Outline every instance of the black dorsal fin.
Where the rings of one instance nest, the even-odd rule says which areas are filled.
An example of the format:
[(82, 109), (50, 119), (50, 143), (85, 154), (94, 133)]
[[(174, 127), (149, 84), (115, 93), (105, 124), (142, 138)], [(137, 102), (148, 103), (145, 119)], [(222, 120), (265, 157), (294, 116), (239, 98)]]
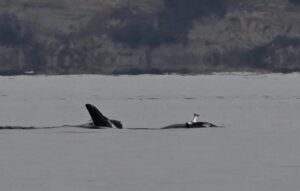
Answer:
[(111, 123), (110, 123), (108, 118), (103, 115), (95, 106), (90, 104), (86, 104), (86, 107), (90, 115), (95, 126), (108, 127), (112, 127)]

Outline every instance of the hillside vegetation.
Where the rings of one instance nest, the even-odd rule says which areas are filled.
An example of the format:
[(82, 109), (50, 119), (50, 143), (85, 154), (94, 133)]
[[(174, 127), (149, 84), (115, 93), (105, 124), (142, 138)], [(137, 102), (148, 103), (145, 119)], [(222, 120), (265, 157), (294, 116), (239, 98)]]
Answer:
[(5, 0), (0, 2), (0, 74), (4, 75), (21, 74), (27, 71), (46, 74), (75, 74), (86, 73), (109, 74), (172, 73), (201, 73), (227, 71), (291, 72), (300, 70), (300, 0), (251, 0), (247, 1), (237, 0), (77, 0)]

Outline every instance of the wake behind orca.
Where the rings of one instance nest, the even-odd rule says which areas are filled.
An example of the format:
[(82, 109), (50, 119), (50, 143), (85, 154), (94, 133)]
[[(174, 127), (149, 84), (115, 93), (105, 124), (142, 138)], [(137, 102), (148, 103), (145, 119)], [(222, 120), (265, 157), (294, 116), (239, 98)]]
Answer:
[[(90, 104), (86, 104), (85, 106), (89, 113), (91, 118), (92, 122), (84, 124), (78, 125), (67, 125), (48, 127), (40, 127), (30, 126), (26, 127), (20, 126), (0, 126), (0, 130), (26, 130), (45, 129), (50, 129), (68, 127), (74, 127), (90, 129), (107, 129), (111, 128), (122, 129), (123, 127), (121, 121), (110, 119), (102, 114), (94, 105)], [(175, 124), (167, 126), (160, 128), (127, 128), (125, 129), (136, 130), (151, 130), (176, 129), (185, 129), (206, 128), (210, 128), (225, 127), (223, 126), (218, 126), (208, 122), (198, 122), (197, 119), (199, 116), (198, 114), (194, 114), (194, 119), (190, 122), (185, 123), (181, 124)]]

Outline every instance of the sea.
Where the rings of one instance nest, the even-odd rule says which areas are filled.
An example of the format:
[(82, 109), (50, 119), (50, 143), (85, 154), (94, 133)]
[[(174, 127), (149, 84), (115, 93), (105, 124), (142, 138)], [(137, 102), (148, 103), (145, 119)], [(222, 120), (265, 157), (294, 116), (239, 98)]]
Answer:
[[(46, 76), (42, 75), (26, 76), (0, 76), (0, 151), (0, 190), (7, 191), (155, 191), (280, 191), (300, 191), (300, 87), (300, 74), (217, 73), (208, 75), (144, 75), (130, 76), (76, 75)], [(86, 129), (74, 126), (90, 122), (90, 117), (84, 105), (88, 103), (95, 105), (107, 117), (122, 121), (125, 129)], [(200, 120), (209, 122), (225, 127), (221, 128), (159, 130), (165, 126), (190, 121), (195, 113), (200, 114)], [(18, 127), (35, 127), (32, 129), (25, 130)]]

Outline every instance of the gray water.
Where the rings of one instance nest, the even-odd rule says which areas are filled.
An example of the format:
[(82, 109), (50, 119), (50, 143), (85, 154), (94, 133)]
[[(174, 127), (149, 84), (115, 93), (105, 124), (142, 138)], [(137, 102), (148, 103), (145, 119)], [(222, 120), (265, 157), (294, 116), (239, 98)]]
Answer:
[(139, 191), (156, 190), (179, 191), (183, 190), (228, 191), (265, 191), (299, 190), (300, 166), (300, 153), (299, 149), (300, 123), (299, 113), (300, 105), (300, 74), (281, 75), (277, 74), (259, 75), (234, 73), (197, 76), (179, 76), (175, 75), (157, 76), (146, 75), (140, 76), (101, 76), (91, 75), (69, 76), (34, 76), (0, 77), (0, 126), (32, 126), (39, 127), (69, 125), (87, 123), (89, 116), (83, 105), (89, 103), (96, 105), (106, 116), (123, 121), (125, 128), (157, 128), (176, 123), (182, 123), (191, 119), (194, 112), (198, 112), (203, 120), (227, 127), (219, 129), (157, 130), (153, 131), (117, 129), (99, 130), (81, 129), (69, 127), (43, 130), (0, 130), (0, 189), (18, 191), (79, 190), (106, 190)]

